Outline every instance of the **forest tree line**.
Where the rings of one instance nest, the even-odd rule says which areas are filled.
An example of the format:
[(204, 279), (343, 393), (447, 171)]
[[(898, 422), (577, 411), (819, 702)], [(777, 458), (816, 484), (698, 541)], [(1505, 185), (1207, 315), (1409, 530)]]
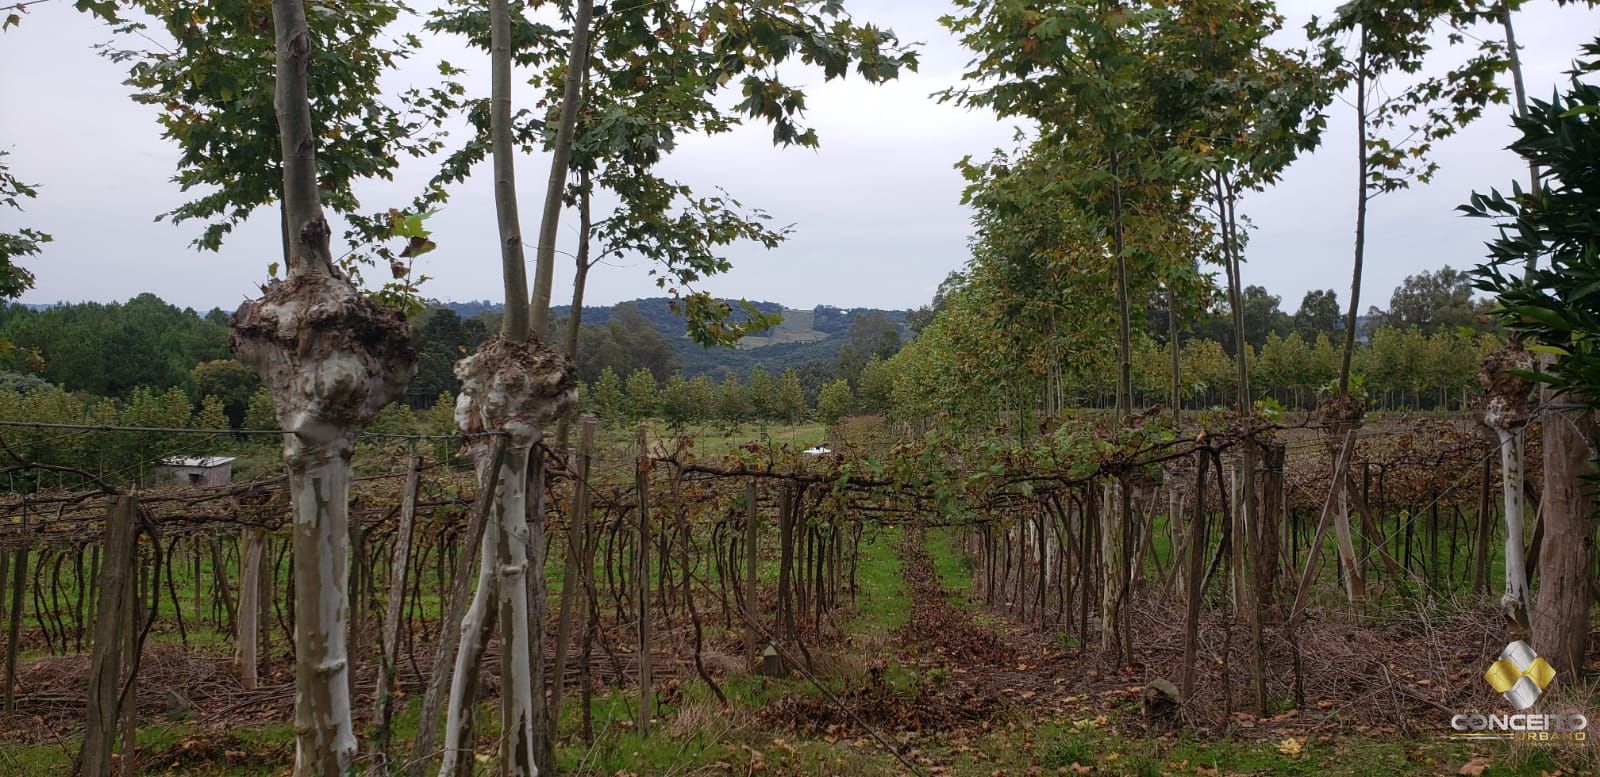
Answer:
[[(180, 309), (146, 293), (124, 303), (80, 303), (35, 310), (17, 304), (0, 311), (0, 335), (13, 343), (7, 371), (0, 373), (0, 420), (143, 426), (268, 430), (276, 428), (270, 398), (251, 369), (228, 355), (224, 312)], [(630, 305), (623, 304), (602, 325), (584, 325), (583, 405), (613, 427), (655, 418), (674, 430), (711, 426), (729, 433), (749, 424), (833, 423), (851, 413), (913, 418), (959, 411), (918, 374), (915, 347), (902, 356), (898, 329), (880, 315), (857, 315), (837, 359), (772, 371), (759, 363), (743, 373), (687, 374), (664, 336)], [(1504, 342), (1487, 324), (1460, 273), (1448, 268), (1411, 277), (1393, 293), (1390, 309), (1369, 311), (1366, 342), (1354, 355), (1354, 387), (1375, 408), (1395, 410), (1459, 410), (1478, 389), (1476, 375), (1481, 357)], [(1309, 409), (1330, 390), (1339, 370), (1337, 295), (1330, 291), (1309, 291), (1294, 314), (1282, 312), (1278, 298), (1253, 285), (1243, 295), (1251, 326), (1245, 332), (1248, 365), (1256, 395), (1287, 409)], [(465, 320), (448, 307), (430, 307), (415, 316), (419, 370), (403, 407), (390, 407), (374, 423), (375, 431), (450, 434), (450, 406), (459, 389), (451, 366), (492, 332), (492, 310)], [(1182, 399), (1190, 409), (1230, 404), (1237, 390), (1235, 353), (1224, 306), (1181, 328)], [(1133, 353), (1134, 392), (1143, 404), (1167, 401), (1170, 380), (1165, 321), (1158, 308), (1136, 338)], [(1091, 362), (1072, 372), (1061, 388), (1076, 406), (1103, 407), (1114, 401), (1114, 372)], [(98, 455), (77, 444), (61, 460), (107, 461), (138, 452), (103, 446)], [(909, 317), (913, 331), (921, 331), (945, 302), (940, 299)]]

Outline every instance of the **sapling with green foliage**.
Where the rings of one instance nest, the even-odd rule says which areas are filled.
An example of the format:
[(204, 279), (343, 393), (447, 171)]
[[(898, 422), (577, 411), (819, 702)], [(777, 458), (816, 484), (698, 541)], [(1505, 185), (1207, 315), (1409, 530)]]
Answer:
[(818, 416), (822, 421), (830, 426), (836, 425), (852, 407), (854, 400), (848, 381), (841, 378), (826, 384), (819, 393), (817, 407)]

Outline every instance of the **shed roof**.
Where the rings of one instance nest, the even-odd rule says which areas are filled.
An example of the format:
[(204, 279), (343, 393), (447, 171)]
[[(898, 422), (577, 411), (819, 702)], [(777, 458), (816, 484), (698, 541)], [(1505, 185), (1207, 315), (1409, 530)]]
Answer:
[(204, 457), (170, 457), (162, 460), (162, 464), (167, 466), (208, 468), (220, 466), (234, 462), (236, 457), (206, 456)]

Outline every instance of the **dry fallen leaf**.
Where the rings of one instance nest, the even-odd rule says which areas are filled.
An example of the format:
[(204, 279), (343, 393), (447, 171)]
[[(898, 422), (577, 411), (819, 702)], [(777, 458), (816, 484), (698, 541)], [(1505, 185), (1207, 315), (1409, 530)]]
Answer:
[(1491, 764), (1489, 759), (1480, 757), (1472, 759), (1459, 768), (1458, 774), (1468, 777), (1480, 777)]
[(1298, 758), (1301, 754), (1303, 750), (1304, 744), (1301, 740), (1293, 737), (1289, 737), (1282, 740), (1278, 743), (1277, 748), (1278, 752), (1288, 758)]

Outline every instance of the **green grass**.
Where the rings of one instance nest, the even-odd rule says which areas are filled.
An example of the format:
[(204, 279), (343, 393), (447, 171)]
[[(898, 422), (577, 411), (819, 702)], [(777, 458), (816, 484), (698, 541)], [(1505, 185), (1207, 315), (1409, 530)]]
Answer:
[[(820, 423), (805, 423), (797, 425), (747, 423), (732, 431), (712, 425), (691, 425), (676, 434), (660, 421), (650, 421), (649, 434), (652, 440), (669, 441), (680, 436), (693, 437), (693, 450), (699, 457), (719, 457), (734, 448), (753, 442), (766, 442), (801, 449), (826, 442), (828, 434), (827, 425)], [(612, 444), (633, 444), (637, 427), (614, 429), (605, 438)]]
[(910, 601), (902, 574), (902, 563), (896, 547), (902, 536), (901, 529), (895, 525), (867, 529), (862, 541), (856, 576), (858, 589), (856, 602), (858, 617), (847, 626), (853, 633), (888, 635), (905, 624), (910, 614)]
[(974, 607), (970, 597), (973, 584), (972, 568), (961, 547), (958, 528), (945, 528), (930, 529), (926, 535), (925, 546), (941, 585), (948, 590), (951, 602), (957, 606), (966, 609)]

